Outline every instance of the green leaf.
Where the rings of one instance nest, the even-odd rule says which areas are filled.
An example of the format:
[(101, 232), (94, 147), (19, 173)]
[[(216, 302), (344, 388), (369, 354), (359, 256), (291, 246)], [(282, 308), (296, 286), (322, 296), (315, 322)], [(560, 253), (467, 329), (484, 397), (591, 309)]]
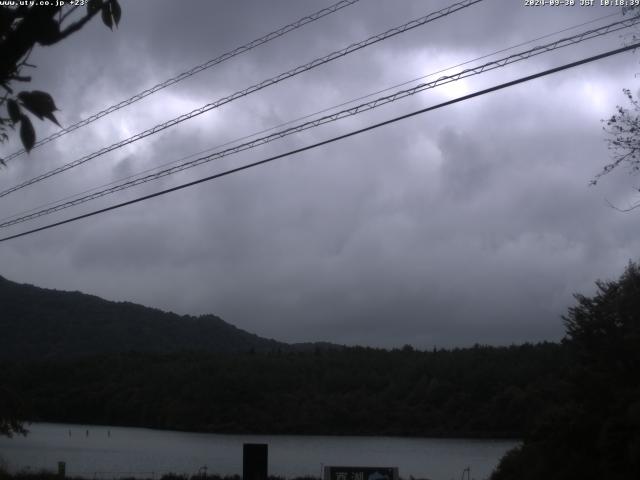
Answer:
[(33, 147), (35, 143), (35, 131), (33, 126), (30, 120), (26, 115), (22, 114), (20, 120), (21, 125), (20, 130), (20, 134), (21, 140), (26, 151), (29, 152)]
[(60, 123), (57, 120), (53, 114), (54, 113), (50, 113), (43, 115), (52, 122), (61, 127)]
[(118, 2), (118, 0), (110, 0), (109, 4), (110, 6), (111, 13), (116, 26), (118, 26), (119, 22), (121, 18), (121, 8)]
[(20, 110), (20, 106), (19, 108), (18, 102), (13, 99), (9, 99), (7, 102), (7, 106), (8, 114), (12, 122), (15, 123), (19, 122), (21, 113)]
[(19, 92), (18, 97), (25, 108), (26, 108), (40, 119), (46, 118), (60, 126), (57, 120), (53, 114), (57, 109), (52, 98), (48, 93), (40, 91), (33, 91), (29, 92)]
[(105, 4), (102, 8), (101, 16), (102, 16), (103, 23), (112, 30), (113, 28), (113, 21), (110, 9), (110, 4)]
[(87, 4), (87, 13), (90, 15), (95, 13), (102, 8), (102, 1), (100, 0), (90, 0)]

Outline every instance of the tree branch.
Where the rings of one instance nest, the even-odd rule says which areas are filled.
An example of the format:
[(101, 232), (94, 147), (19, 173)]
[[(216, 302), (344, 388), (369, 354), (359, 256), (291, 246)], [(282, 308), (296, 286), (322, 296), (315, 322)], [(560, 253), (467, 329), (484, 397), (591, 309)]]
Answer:
[(61, 16), (60, 21), (60, 25), (61, 27), (62, 22), (79, 7), (78, 5), (74, 5), (63, 15)]
[(96, 9), (92, 12), (87, 14), (79, 20), (69, 25), (66, 29), (61, 31), (57, 38), (56, 42), (61, 40), (81, 29), (82, 27), (98, 13), (100, 12), (102, 8), (106, 5), (106, 2), (101, 2), (101, 8)]

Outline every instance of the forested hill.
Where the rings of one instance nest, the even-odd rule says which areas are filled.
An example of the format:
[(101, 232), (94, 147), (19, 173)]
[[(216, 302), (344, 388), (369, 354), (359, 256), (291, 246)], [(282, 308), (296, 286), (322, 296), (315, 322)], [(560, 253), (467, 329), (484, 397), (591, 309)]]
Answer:
[(14, 283), (0, 277), (0, 384), (18, 399), (22, 417), (34, 420), (97, 423), (218, 432), (413, 435), (426, 436), (521, 436), (538, 414), (557, 398), (567, 365), (566, 349), (556, 344), (489, 347), (419, 352), (408, 346), (390, 351), (367, 348), (340, 348), (327, 344), (292, 345), (258, 337), (236, 328), (211, 314), (200, 317), (182, 316), (130, 303), (113, 302), (77, 292), (63, 292)]
[(565, 379), (568, 366), (567, 349), (556, 343), (505, 347), (480, 347), (451, 350), (417, 351), (407, 347), (390, 351), (359, 347), (301, 352), (246, 353), (230, 355), (185, 352), (170, 354), (133, 353), (37, 362), (0, 361), (0, 384), (10, 389), (19, 398), (22, 418), (39, 421), (135, 426), (224, 433), (400, 435), (466, 437), (521, 437), (546, 410), (566, 401)]
[(269, 351), (289, 348), (287, 344), (263, 338), (237, 328), (213, 315), (195, 316), (183, 316), (127, 302), (114, 302), (78, 292), (68, 292), (41, 288), (30, 285), (12, 282), (0, 276), (0, 358), (28, 360), (65, 358), (130, 351), (168, 353), (186, 350), (225, 353), (256, 351)]

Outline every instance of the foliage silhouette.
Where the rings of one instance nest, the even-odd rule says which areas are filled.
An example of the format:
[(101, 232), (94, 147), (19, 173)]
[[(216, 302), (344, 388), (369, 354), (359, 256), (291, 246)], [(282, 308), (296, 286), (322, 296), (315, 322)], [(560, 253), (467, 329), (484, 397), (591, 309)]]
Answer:
[[(88, 0), (85, 15), (70, 23), (66, 20), (80, 7), (69, 5), (64, 6), (42, 5), (34, 5), (0, 6), (0, 85), (5, 93), (0, 99), (0, 107), (6, 105), (7, 117), (0, 115), (0, 143), (9, 140), (9, 129), (13, 130), (18, 123), (20, 126), (19, 135), (25, 150), (30, 151), (36, 142), (36, 135), (31, 119), (24, 112), (28, 112), (42, 120), (47, 119), (59, 125), (54, 113), (57, 109), (54, 101), (50, 94), (39, 90), (15, 92), (15, 82), (29, 82), (32, 77), (21, 74), (24, 68), (34, 68), (28, 61), (31, 51), (36, 45), (49, 46), (56, 44), (79, 30), (100, 11), (104, 24), (111, 29), (119, 23), (121, 16), (121, 9), (117, 0)], [(0, 163), (5, 164), (1, 158)]]
[(564, 319), (567, 330), (564, 344), (568, 351), (571, 368), (563, 403), (559, 403), (535, 421), (535, 426), (527, 433), (523, 445), (510, 453), (504, 458), (493, 476), (493, 480), (546, 478), (551, 479), (617, 479), (640, 478), (640, 338), (640, 267), (632, 261), (618, 281), (596, 282), (598, 292), (592, 297), (575, 294), (577, 305), (571, 308)]
[(6, 373), (4, 381), (22, 395), (32, 420), (124, 425), (195, 431), (243, 433), (336, 434), (483, 437), (520, 437), (533, 421), (551, 403), (560, 400), (555, 392), (562, 389), (562, 372), (566, 370), (566, 347), (550, 343), (507, 347), (486, 347), (422, 352), (417, 350), (399, 349), (390, 351), (358, 347), (338, 349), (315, 348), (307, 351), (280, 350), (226, 354), (201, 352), (153, 353), (125, 353), (49, 361), (26, 362), (13, 360), (0, 363), (0, 369)]
[[(629, 89), (622, 89), (631, 107), (625, 107), (620, 105), (616, 106), (616, 113), (606, 120), (602, 120), (605, 124), (603, 129), (607, 135), (606, 139), (613, 161), (605, 165), (602, 170), (591, 180), (590, 185), (596, 185), (600, 179), (622, 165), (629, 167), (629, 174), (636, 174), (640, 169), (640, 105)], [(639, 7), (635, 5), (622, 7), (622, 15), (629, 14), (635, 16), (640, 15)], [(627, 212), (640, 206), (640, 201), (623, 210), (610, 204), (616, 210)], [(635, 43), (639, 40), (638, 34), (632, 33), (632, 38)]]

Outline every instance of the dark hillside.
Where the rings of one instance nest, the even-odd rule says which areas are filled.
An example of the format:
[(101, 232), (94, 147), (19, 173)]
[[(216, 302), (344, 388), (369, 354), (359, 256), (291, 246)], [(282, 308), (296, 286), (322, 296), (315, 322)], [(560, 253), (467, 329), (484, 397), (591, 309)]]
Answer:
[(281, 348), (288, 348), (287, 344), (260, 337), (237, 328), (213, 315), (195, 316), (183, 316), (127, 302), (114, 302), (78, 292), (68, 292), (41, 288), (25, 284), (19, 284), (0, 277), (0, 359), (51, 359), (133, 351), (170, 353), (185, 350), (224, 353), (255, 351), (269, 351)]
[(390, 351), (365, 348), (353, 348), (296, 352), (247, 353), (231, 355), (183, 352), (172, 354), (134, 353), (42, 362), (0, 362), (0, 380), (19, 395), (25, 408), (25, 416), (33, 420), (137, 426), (196, 431), (239, 433), (344, 434), (479, 437), (520, 437), (531, 425), (533, 420), (548, 408), (564, 401), (563, 375), (567, 367), (567, 350), (555, 343), (506, 347), (489, 347), (421, 352), (408, 348)]

